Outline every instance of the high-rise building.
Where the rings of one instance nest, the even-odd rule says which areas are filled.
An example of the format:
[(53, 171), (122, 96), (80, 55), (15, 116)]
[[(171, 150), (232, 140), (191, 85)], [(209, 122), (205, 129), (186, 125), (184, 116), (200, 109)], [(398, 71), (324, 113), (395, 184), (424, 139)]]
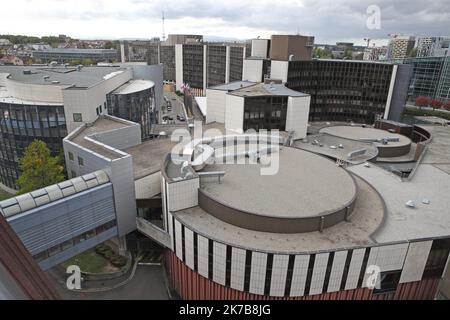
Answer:
[(418, 39), (417, 52), (416, 57), (433, 57), (450, 56), (450, 37), (421, 37)]
[(391, 59), (399, 59), (408, 57), (408, 56), (415, 45), (415, 37), (413, 36), (393, 35), (389, 42), (388, 47), (388, 58)]
[(332, 60), (321, 59), (309, 61), (272, 61), (271, 72), (271, 78), (282, 80), (291, 89), (311, 94), (310, 121), (352, 121), (372, 124), (379, 118), (391, 119), (399, 122), (406, 99), (406, 95), (410, 74), (410, 67), (408, 66), (384, 63), (346, 60)]

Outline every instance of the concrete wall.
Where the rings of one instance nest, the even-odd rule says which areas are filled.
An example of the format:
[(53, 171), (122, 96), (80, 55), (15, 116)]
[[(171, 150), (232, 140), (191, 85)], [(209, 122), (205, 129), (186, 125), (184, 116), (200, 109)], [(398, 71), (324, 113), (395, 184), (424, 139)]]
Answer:
[(244, 97), (235, 96), (231, 94), (226, 94), (225, 122), (225, 129), (233, 131), (243, 131), (244, 104)]
[(161, 176), (160, 172), (156, 172), (158, 173), (151, 174), (135, 181), (135, 185), (136, 199), (148, 199), (153, 197), (161, 193)]
[(132, 124), (132, 125), (125, 127), (99, 133), (90, 136), (90, 138), (117, 149), (123, 149), (132, 147), (141, 144), (141, 128), (139, 124), (124, 120), (120, 120)]
[(402, 117), (402, 113), (404, 109), (407, 97), (407, 95), (410, 79), (412, 72), (412, 65), (397, 65), (396, 77), (391, 99), (390, 106), (388, 114), (386, 118), (390, 120), (401, 121)]
[(206, 123), (217, 122), (221, 123), (225, 123), (225, 111), (226, 97), (227, 91), (221, 90), (207, 89), (206, 92), (207, 106)]
[(263, 80), (263, 60), (245, 59), (243, 62), (243, 67), (242, 80), (246, 81), (244, 80), (255, 82), (262, 82)]
[(175, 47), (175, 72), (176, 80), (175, 78), (176, 84), (176, 88), (177, 90), (181, 90), (181, 86), (183, 83), (183, 45), (181, 44), (176, 44)]
[(58, 103), (63, 103), (62, 89), (68, 86), (55, 84), (42, 85), (26, 83), (21, 82), (9, 79), (5, 79), (5, 85), (10, 95), (16, 98), (31, 101), (36, 101)]
[(271, 71), (270, 78), (273, 79), (278, 79), (285, 83), (287, 82), (288, 73), (289, 63), (288, 61), (280, 61), (272, 60), (271, 63)]
[(307, 127), (309, 114), (309, 110), (311, 97), (309, 96), (302, 97), (288, 97), (287, 113), (286, 120), (286, 131), (294, 130), (294, 139), (301, 139), (307, 136)]
[(270, 40), (268, 39), (252, 39), (251, 54), (251, 56), (255, 57), (268, 58), (269, 48), (270, 44)]

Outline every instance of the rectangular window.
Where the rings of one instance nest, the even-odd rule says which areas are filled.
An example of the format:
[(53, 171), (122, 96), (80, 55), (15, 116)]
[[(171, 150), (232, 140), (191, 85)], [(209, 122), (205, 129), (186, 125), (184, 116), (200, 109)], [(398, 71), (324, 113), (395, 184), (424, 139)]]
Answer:
[(84, 159), (80, 157), (78, 157), (78, 163), (80, 166), (84, 166)]
[(69, 160), (74, 161), (74, 156), (72, 152), (68, 152), (68, 154)]
[(82, 114), (80, 113), (73, 113), (73, 121), (76, 122), (82, 122)]

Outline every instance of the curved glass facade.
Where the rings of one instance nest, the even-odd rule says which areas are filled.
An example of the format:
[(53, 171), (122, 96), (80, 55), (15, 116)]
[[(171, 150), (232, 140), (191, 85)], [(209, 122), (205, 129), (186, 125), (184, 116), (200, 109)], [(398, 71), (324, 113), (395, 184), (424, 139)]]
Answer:
[(152, 124), (154, 124), (156, 120), (155, 109), (155, 96), (154, 87), (152, 87), (144, 90), (125, 94), (113, 92), (107, 95), (108, 110), (108, 114), (138, 123), (141, 125), (141, 135), (142, 139), (148, 139), (151, 135)]
[(36, 139), (44, 141), (50, 149), (54, 155), (58, 155), (62, 149), (62, 140), (67, 134), (66, 123), (63, 106), (21, 104), (0, 102), (0, 182), (8, 187), (16, 189), (17, 185), (16, 181), (19, 176), (19, 160), (22, 155), (25, 148)]

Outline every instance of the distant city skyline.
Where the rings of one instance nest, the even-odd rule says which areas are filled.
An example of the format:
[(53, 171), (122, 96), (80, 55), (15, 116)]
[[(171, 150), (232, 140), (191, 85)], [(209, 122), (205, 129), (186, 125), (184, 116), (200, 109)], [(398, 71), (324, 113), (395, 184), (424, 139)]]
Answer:
[[(0, 29), (2, 34), (20, 34), (37, 36), (63, 34), (82, 39), (92, 39), (149, 38), (162, 36), (161, 13), (165, 10), (165, 34), (189, 33), (202, 34), (205, 38), (241, 40), (259, 37), (266, 38), (273, 34), (299, 34), (315, 36), (315, 43), (331, 44), (340, 41), (353, 42), (357, 45), (365, 45), (364, 38), (379, 39), (387, 39), (389, 34), (409, 34), (417, 36), (436, 35), (447, 35), (450, 18), (450, 3), (446, 1), (421, 2), (417, 0), (409, 1), (400, 0), (396, 1), (381, 0), (374, 3), (370, 0), (355, 1), (343, 0), (287, 0), (275, 5), (270, 0), (229, 1), (221, 3), (208, 0), (192, 1), (181, 1), (172, 7), (162, 0), (89, 0), (17, 0), (6, 5), (7, 15), (0, 20)], [(381, 29), (370, 30), (366, 27), (367, 9), (371, 5), (377, 5), (381, 11)], [(377, 40), (376, 45), (385, 45), (387, 41)]]

